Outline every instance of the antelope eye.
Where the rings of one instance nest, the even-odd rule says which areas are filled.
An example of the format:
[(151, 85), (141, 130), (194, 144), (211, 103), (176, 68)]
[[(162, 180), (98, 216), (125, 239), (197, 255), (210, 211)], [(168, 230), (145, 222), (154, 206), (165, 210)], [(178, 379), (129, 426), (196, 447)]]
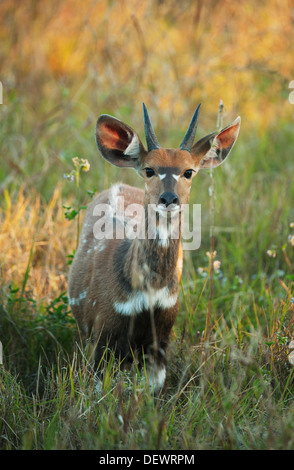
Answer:
[(149, 178), (155, 175), (155, 171), (153, 169), (149, 168), (145, 168), (145, 170), (147, 178)]
[(192, 175), (193, 170), (191, 169), (187, 170), (186, 170), (183, 175), (185, 178), (189, 179), (193, 176)]

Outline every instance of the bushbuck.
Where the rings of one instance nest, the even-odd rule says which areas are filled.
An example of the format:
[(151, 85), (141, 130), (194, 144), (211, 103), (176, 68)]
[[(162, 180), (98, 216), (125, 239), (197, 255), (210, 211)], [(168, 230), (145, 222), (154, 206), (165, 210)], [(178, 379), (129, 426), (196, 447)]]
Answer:
[[(152, 126), (146, 106), (142, 104), (147, 151), (135, 130), (121, 121), (108, 115), (100, 115), (96, 127), (96, 143), (101, 154), (109, 163), (122, 168), (133, 168), (145, 181), (145, 190), (118, 183), (98, 195), (89, 206), (86, 213), (79, 244), (70, 270), (68, 290), (70, 306), (83, 336), (91, 340), (96, 369), (101, 372), (108, 350), (114, 351), (116, 357), (126, 364), (136, 358), (141, 365), (145, 364), (149, 382), (156, 394), (163, 386), (166, 379), (166, 352), (170, 335), (179, 309), (178, 289), (183, 263), (183, 252), (181, 242), (181, 212), (184, 204), (188, 204), (192, 180), (199, 170), (217, 167), (226, 159), (237, 138), (241, 121), (239, 117), (229, 126), (218, 132), (214, 132), (202, 138), (194, 145), (200, 106), (196, 110), (181, 145), (176, 149), (167, 149), (160, 146)], [(126, 234), (129, 223), (135, 229), (129, 231), (132, 236)]]

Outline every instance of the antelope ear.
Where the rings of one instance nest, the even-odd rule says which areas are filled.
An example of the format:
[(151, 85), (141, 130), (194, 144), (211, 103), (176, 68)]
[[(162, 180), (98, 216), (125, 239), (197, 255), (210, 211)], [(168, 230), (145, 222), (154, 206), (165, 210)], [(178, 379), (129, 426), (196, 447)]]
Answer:
[(199, 140), (192, 148), (191, 153), (197, 161), (199, 169), (215, 167), (219, 166), (226, 158), (229, 154), (238, 136), (241, 122), (241, 118), (237, 117), (233, 123), (225, 128), (219, 133), (213, 133)]
[(96, 127), (96, 140), (97, 146), (103, 157), (112, 164), (119, 167), (131, 167), (135, 168), (139, 166), (140, 161), (143, 155), (147, 153), (139, 137), (135, 131), (120, 120), (108, 115), (101, 115), (98, 119)]

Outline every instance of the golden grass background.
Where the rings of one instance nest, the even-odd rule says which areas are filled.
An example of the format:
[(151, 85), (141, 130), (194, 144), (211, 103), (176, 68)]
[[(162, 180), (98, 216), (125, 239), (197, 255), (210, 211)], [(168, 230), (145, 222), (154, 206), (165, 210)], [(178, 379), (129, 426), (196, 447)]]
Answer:
[[(215, 1), (137, 1), (76, 0), (41, 2), (37, 1), (17, 2), (5, 0), (0, 4), (0, 78), (3, 84), (4, 103), (1, 107), (1, 155), (0, 181), (1, 207), (1, 270), (5, 285), (11, 280), (19, 284), (27, 265), (34, 239), (34, 254), (28, 286), (35, 298), (53, 297), (66, 286), (64, 267), (65, 252), (70, 253), (74, 244), (74, 228), (64, 219), (61, 199), (70, 191), (62, 181), (62, 174), (70, 169), (71, 159), (77, 154), (90, 159), (93, 174), (91, 184), (100, 191), (121, 175), (98, 159), (93, 136), (96, 118), (100, 113), (107, 112), (127, 121), (142, 134), (142, 101), (148, 105), (161, 145), (177, 146), (198, 103), (202, 102), (200, 133), (214, 130), (218, 103), (221, 98), (226, 106), (225, 121), (229, 122), (238, 115), (242, 115), (242, 127), (238, 145), (245, 150), (248, 165), (252, 164), (252, 142), (258, 138), (262, 146), (263, 135), (269, 131), (278, 133), (280, 122), (293, 127), (293, 106), (288, 102), (289, 82), (294, 78), (293, 61), (294, 7), (291, 1)], [(235, 169), (226, 175), (233, 179)], [(41, 203), (42, 197), (48, 202), (47, 206)], [(131, 175), (127, 179), (138, 184)]]

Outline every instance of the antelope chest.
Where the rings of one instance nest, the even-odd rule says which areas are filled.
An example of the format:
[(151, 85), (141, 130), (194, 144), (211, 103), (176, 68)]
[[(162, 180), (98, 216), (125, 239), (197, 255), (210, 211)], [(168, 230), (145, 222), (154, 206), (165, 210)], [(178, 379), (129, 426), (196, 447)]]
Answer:
[(175, 306), (177, 302), (178, 297), (178, 293), (171, 293), (169, 287), (165, 287), (157, 290), (150, 288), (149, 290), (141, 291), (136, 291), (130, 294), (126, 301), (118, 301), (114, 302), (114, 308), (117, 313), (123, 315), (129, 316), (137, 314), (145, 310), (152, 310), (156, 308), (169, 309)]

